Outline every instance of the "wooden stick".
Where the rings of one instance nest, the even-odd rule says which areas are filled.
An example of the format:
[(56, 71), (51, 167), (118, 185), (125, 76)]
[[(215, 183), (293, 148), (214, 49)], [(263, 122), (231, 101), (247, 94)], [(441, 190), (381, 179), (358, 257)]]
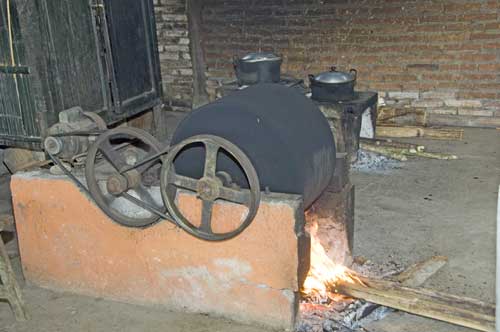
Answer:
[(374, 152), (390, 158), (393, 159), (401, 161), (406, 161), (407, 157), (401, 152), (401, 149), (391, 148), (390, 147), (378, 146), (361, 142), (360, 144), (360, 148), (364, 150)]
[(390, 137), (408, 138), (415, 137), (422, 137), (432, 139), (457, 140), (463, 139), (464, 130), (461, 128), (432, 128), (413, 126), (394, 126), (384, 124), (380, 125), (377, 125), (376, 130), (377, 136)]
[(456, 155), (439, 153), (435, 153), (420, 151), (413, 149), (404, 148), (388, 147), (362, 142), (360, 144), (360, 148), (369, 151), (381, 154), (394, 159), (402, 161), (406, 161), (407, 160), (406, 156), (415, 156), (434, 159), (447, 160), (454, 160), (458, 159)]
[(482, 331), (491, 332), (495, 332), (495, 306), (473, 299), (456, 296), (421, 288), (411, 288), (402, 286), (397, 282), (360, 278), (363, 284), (355, 283), (354, 284), (341, 281), (335, 284), (334, 289), (338, 293), (357, 298), (410, 313), (443, 321), (450, 323), (475, 329)]
[(432, 152), (423, 152), (416, 151), (414, 152), (404, 153), (407, 155), (411, 154), (417, 156), (426, 158), (444, 160), (455, 160), (459, 158), (455, 155), (451, 154), (438, 153)]
[(394, 141), (386, 139), (361, 138), (360, 137), (360, 142), (380, 146), (381, 146), (406, 149), (412, 150), (419, 151), (423, 152), (425, 150), (425, 146), (411, 143), (401, 142)]
[(9, 302), (12, 310), (17, 321), (26, 321), (29, 317), (25, 308), (25, 304), (22, 296), (21, 291), (14, 274), (3, 240), (0, 237), (0, 279), (1, 283), (0, 288), (2, 294), (0, 294), (0, 298), (5, 299)]

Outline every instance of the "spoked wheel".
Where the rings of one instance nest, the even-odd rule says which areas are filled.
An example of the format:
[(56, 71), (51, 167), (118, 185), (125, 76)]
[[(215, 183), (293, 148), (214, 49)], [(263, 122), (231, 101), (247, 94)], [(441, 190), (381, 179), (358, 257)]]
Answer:
[[(199, 238), (210, 241), (219, 241), (229, 239), (238, 235), (250, 225), (256, 215), (260, 201), (260, 188), (259, 181), (256, 171), (248, 157), (235, 145), (228, 141), (219, 137), (210, 135), (198, 135), (185, 140), (174, 146), (164, 159), (160, 176), (160, 188), (163, 200), (170, 214), (179, 226), (189, 233)], [(235, 228), (227, 232), (218, 233), (213, 230), (212, 213), (215, 201), (223, 200), (247, 206), (248, 211), (242, 222)], [(197, 179), (177, 174), (174, 168), (174, 161), (176, 157), (185, 147), (201, 143), (205, 146), (205, 156), (203, 176)], [(244, 171), (249, 185), (249, 189), (241, 189), (236, 185), (231, 186), (229, 175), (217, 171), (217, 156), (219, 150), (224, 150), (235, 159)], [(177, 205), (176, 200), (178, 189), (182, 189), (197, 193), (198, 198), (202, 201), (201, 221), (194, 223), (186, 218), (181, 212)]]
[(111, 129), (100, 135), (88, 150), (85, 168), (86, 179), (88, 188), (97, 205), (111, 218), (118, 223), (130, 227), (143, 227), (156, 222), (159, 218), (157, 214), (151, 212), (151, 208), (163, 212), (165, 211), (158, 188), (158, 180), (161, 164), (160, 158), (151, 161), (140, 165), (142, 161), (160, 152), (160, 143), (148, 133), (139, 129), (128, 127)]

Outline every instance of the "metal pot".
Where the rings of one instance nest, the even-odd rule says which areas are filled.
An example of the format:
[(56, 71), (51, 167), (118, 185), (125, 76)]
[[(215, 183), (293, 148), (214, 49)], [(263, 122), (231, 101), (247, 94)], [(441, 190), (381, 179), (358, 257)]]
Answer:
[(350, 69), (348, 73), (337, 71), (335, 66), (332, 66), (330, 71), (322, 73), (316, 76), (312, 75), (309, 75), (310, 84), (312, 95), (312, 99), (320, 101), (331, 102), (353, 100), (356, 96), (354, 89), (357, 77), (357, 71), (354, 69)]
[(251, 85), (261, 83), (278, 83), (280, 80), (280, 69), (282, 61), (282, 58), (272, 53), (267, 53), (257, 52), (255, 53), (250, 53), (241, 58), (234, 58), (233, 63), (238, 83), (240, 86), (245, 85)]

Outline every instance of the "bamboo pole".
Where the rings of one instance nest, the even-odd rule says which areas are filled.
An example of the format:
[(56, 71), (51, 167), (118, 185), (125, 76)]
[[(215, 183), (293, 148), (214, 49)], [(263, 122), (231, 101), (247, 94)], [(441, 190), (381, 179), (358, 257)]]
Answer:
[(341, 281), (335, 284), (334, 289), (338, 293), (357, 298), (363, 299), (367, 301), (425, 317), (431, 318), (474, 329), (487, 332), (495, 332), (495, 306), (473, 299), (451, 295), (421, 288), (411, 288), (403, 286), (397, 282), (360, 278), (363, 284), (357, 283), (349, 283)]

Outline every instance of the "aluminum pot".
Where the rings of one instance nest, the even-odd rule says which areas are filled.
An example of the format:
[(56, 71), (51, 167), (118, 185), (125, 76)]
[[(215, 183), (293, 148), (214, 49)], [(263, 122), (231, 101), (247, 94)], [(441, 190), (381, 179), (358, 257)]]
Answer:
[(332, 66), (330, 71), (321, 73), (317, 76), (309, 75), (310, 84), (312, 95), (312, 99), (320, 101), (330, 102), (345, 101), (354, 99), (356, 96), (354, 89), (357, 77), (357, 71), (354, 69), (350, 69), (349, 72), (345, 72), (337, 71), (335, 66)]
[(245, 85), (252, 85), (260, 83), (276, 83), (280, 82), (280, 71), (282, 60), (282, 58), (272, 53), (267, 53), (257, 52), (255, 53), (250, 53), (241, 58), (234, 58), (233, 63), (238, 83), (240, 86)]

